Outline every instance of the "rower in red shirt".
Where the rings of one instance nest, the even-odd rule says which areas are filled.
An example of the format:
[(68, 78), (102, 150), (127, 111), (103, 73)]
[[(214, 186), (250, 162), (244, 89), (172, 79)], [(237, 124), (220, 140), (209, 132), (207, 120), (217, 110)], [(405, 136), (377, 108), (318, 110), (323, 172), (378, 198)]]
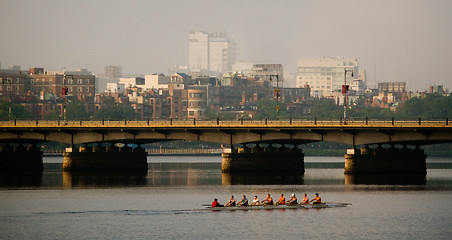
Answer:
[(306, 193), (304, 193), (304, 197), (300, 203), (301, 204), (309, 204), (309, 200)]
[(219, 203), (217, 198), (216, 197), (212, 203), (212, 207), (222, 207), (224, 206)]

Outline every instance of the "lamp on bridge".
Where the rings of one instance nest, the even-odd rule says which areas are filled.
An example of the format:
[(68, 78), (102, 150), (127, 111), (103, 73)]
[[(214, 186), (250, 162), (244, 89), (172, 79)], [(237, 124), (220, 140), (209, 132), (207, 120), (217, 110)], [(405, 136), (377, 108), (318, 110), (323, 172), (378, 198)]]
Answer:
[(344, 124), (347, 124), (346, 120), (347, 114), (347, 106), (348, 102), (349, 88), (350, 86), (346, 84), (346, 80), (347, 72), (351, 72), (351, 77), (355, 77), (354, 76), (353, 70), (347, 70), (345, 67), (344, 70), (344, 85), (342, 87), (342, 93), (344, 97)]
[(272, 81), (272, 77), (276, 77), (276, 89), (274, 89), (274, 99), (275, 97), (277, 102), (276, 107), (276, 115), (278, 118), (279, 108), (280, 110), (279, 103), (280, 96), (279, 81), (279, 74), (274, 75), (270, 74), (272, 75), (269, 75), (270, 79), (270, 81)]

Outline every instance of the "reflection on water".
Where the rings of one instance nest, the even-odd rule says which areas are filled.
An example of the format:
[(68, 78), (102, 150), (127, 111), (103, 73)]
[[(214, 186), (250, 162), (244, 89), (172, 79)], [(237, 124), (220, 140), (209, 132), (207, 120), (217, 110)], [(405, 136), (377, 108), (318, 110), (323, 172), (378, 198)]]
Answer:
[(364, 184), (365, 185), (426, 185), (426, 175), (422, 174), (361, 174), (359, 175), (345, 175), (345, 184), (350, 185)]
[(132, 186), (147, 185), (146, 181), (146, 177), (147, 173), (142, 171), (129, 171), (123, 172), (113, 171), (111, 172), (62, 172), (62, 186), (71, 188), (74, 187), (85, 187), (108, 186)]
[(272, 173), (222, 173), (222, 185), (304, 185), (304, 174)]
[(147, 184), (151, 186), (158, 186), (181, 185), (190, 185), (194, 186), (199, 185), (217, 185), (221, 184), (221, 176), (219, 170), (197, 169), (189, 168), (184, 170), (178, 169), (173, 169), (165, 171), (153, 170), (149, 170), (147, 177)]
[(0, 186), (5, 187), (15, 188), (18, 187), (38, 187), (42, 185), (43, 177), (43, 173), (40, 171), (28, 171), (24, 172), (18, 171), (12, 171), (10, 172), (1, 172), (0, 175)]
[(0, 188), (84, 188), (107, 187), (125, 187), (146, 186), (150, 187), (169, 186), (234, 185), (299, 185), (322, 186), (333, 186), (337, 187), (349, 185), (400, 185), (404, 186), (413, 185), (422, 187), (439, 189), (443, 188), (452, 189), (452, 169), (448, 168), (442, 169), (428, 169), (428, 175), (383, 175), (379, 174), (357, 175), (344, 175), (343, 167), (335, 163), (320, 163), (307, 167), (304, 174), (274, 173), (270, 174), (266, 173), (259, 174), (253, 173), (221, 173), (221, 163), (217, 162), (178, 162), (174, 163), (167, 162), (163, 163), (149, 163), (148, 172), (63, 172), (61, 163), (44, 163), (44, 172), (17, 172), (0, 174)]

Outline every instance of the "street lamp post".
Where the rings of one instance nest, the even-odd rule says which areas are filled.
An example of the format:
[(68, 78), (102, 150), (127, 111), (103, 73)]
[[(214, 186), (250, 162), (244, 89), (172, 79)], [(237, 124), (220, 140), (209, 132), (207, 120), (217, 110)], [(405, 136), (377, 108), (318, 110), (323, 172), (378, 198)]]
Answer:
[[(66, 94), (64, 95), (63, 110), (63, 122), (65, 126), (67, 124), (66, 107), (67, 98)], [(63, 89), (64, 93), (66, 93), (65, 85), (66, 81), (66, 74), (64, 71), (63, 80)]]
[[(73, 79), (73, 75), (71, 74), (66, 74), (66, 72), (64, 72), (62, 82), (62, 97), (64, 97), (63, 108), (63, 119), (65, 126), (67, 123), (67, 113), (68, 95), (68, 87), (65, 85), (70, 84), (72, 84)], [(68, 82), (67, 78), (68, 78), (72, 81), (70, 82)]]
[(347, 72), (351, 72), (351, 77), (355, 77), (354, 76), (353, 70), (347, 70), (345, 67), (344, 69), (344, 84), (342, 88), (342, 93), (344, 96), (344, 124), (347, 124), (346, 120), (347, 116), (347, 109), (349, 89), (348, 85), (346, 84), (346, 80)]
[(8, 80), (9, 84), (9, 106), (8, 111), (9, 121), (11, 121), (12, 109), (12, 79), (10, 79)]
[(270, 81), (272, 81), (272, 77), (276, 77), (276, 89), (273, 91), (275, 91), (275, 95), (277, 103), (276, 110), (276, 114), (278, 117), (279, 109), (280, 109), (279, 104), (280, 93), (279, 84), (279, 75), (277, 74), (275, 75), (270, 75)]
[(11, 101), (10, 99), (9, 104), (8, 114), (9, 116), (9, 121), (11, 121), (12, 108), (11, 107)]

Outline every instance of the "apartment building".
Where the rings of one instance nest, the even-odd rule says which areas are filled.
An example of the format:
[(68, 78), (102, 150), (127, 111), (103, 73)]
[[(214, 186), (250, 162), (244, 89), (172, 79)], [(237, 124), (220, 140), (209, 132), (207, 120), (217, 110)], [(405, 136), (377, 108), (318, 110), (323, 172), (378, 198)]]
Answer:
[(335, 96), (334, 92), (340, 92), (345, 81), (345, 76), (346, 74), (347, 85), (352, 85), (354, 79), (351, 75), (353, 70), (354, 76), (358, 76), (359, 72), (359, 64), (357, 59), (340, 57), (324, 57), (322, 58), (312, 58), (300, 59), (298, 62), (298, 69), (296, 79), (296, 87), (301, 87), (305, 85), (309, 85), (311, 89), (311, 94), (320, 97), (328, 97)]

